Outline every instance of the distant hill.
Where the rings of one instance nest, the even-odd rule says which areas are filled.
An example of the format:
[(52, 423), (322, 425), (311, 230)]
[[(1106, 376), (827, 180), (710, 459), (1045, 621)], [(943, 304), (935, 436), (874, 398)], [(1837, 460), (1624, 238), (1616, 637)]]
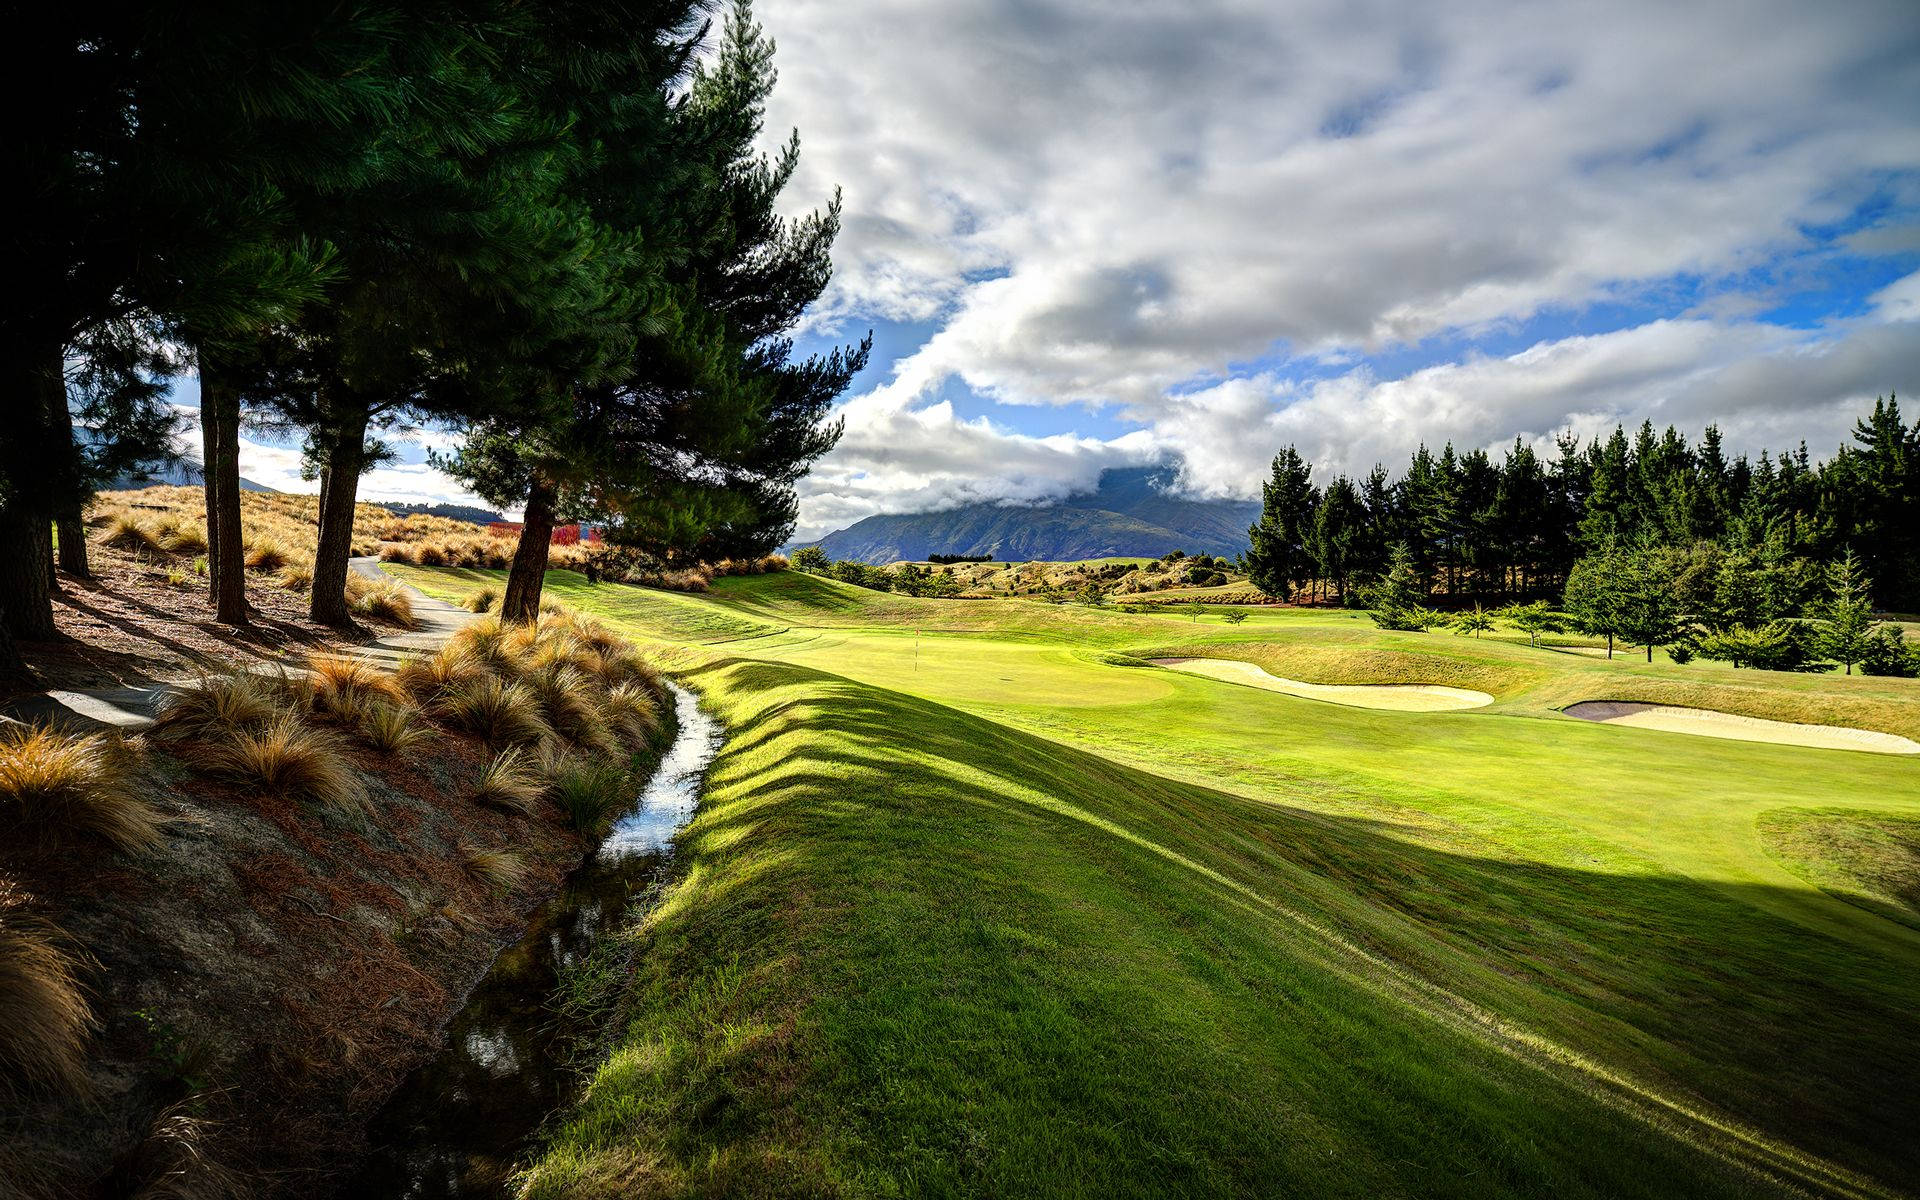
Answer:
[(1187, 500), (1167, 493), (1176, 472), (1171, 467), (1110, 469), (1102, 474), (1095, 492), (1039, 507), (976, 504), (941, 512), (874, 516), (822, 538), (818, 544), (830, 557), (878, 564), (924, 560), (931, 554), (990, 555), (1001, 561), (1045, 560), (1060, 561), (1109, 556), (1158, 557), (1176, 549), (1231, 557), (1248, 549), (1247, 528), (1260, 516), (1259, 502)]
[[(137, 476), (124, 476), (114, 480), (101, 490), (106, 491), (118, 491), (164, 485), (177, 486), (203, 486), (205, 482), (204, 472), (200, 463), (188, 458), (182, 458), (163, 468)], [(267, 493), (277, 492), (274, 488), (240, 477), (240, 490)]]
[(383, 501), (368, 501), (378, 507), (386, 509), (398, 516), (421, 514), (442, 517), (484, 525), (504, 521), (504, 516), (492, 510), (472, 506), (447, 503), (406, 503)]

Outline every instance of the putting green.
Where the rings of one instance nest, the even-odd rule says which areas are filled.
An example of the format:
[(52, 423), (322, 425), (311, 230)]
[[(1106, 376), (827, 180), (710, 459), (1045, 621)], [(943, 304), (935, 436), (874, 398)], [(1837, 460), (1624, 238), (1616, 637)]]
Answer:
[(1441, 685), (1409, 684), (1377, 685), (1340, 684), (1334, 685), (1308, 683), (1273, 675), (1254, 663), (1221, 658), (1160, 657), (1146, 660), (1160, 666), (1234, 683), (1245, 684), (1293, 696), (1365, 708), (1412, 712), (1454, 711), (1488, 706), (1494, 698), (1485, 692)]
[(1857, 728), (1778, 721), (1695, 708), (1620, 701), (1585, 701), (1568, 706), (1563, 712), (1575, 718), (1599, 723), (1743, 741), (1896, 754), (1920, 754), (1920, 743), (1901, 736)]

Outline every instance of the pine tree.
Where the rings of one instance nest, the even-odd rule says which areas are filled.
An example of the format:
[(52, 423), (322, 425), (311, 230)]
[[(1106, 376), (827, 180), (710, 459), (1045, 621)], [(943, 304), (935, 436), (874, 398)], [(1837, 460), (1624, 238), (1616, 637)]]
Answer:
[(1247, 559), (1250, 581), (1264, 593), (1282, 599), (1290, 598), (1293, 590), (1315, 577), (1315, 566), (1308, 543), (1318, 496), (1311, 482), (1311, 468), (1291, 445), (1274, 457), (1270, 479), (1263, 485), (1263, 509), (1261, 519), (1249, 529), (1251, 544)]
[(1856, 556), (1849, 550), (1842, 559), (1832, 565), (1829, 572), (1831, 594), (1822, 611), (1818, 634), (1815, 643), (1819, 655), (1842, 664), (1846, 674), (1851, 674), (1854, 664), (1866, 657), (1875, 631), (1866, 577)]
[(1429, 592), (1416, 561), (1409, 547), (1403, 542), (1392, 546), (1387, 574), (1371, 596), (1370, 618), (1381, 628), (1400, 630), (1425, 629), (1431, 620), (1424, 607)]

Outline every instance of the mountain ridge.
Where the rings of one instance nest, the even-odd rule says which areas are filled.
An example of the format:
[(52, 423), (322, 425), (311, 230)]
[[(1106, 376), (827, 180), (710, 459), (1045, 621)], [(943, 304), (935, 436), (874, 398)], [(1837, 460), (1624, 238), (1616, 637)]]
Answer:
[(979, 503), (931, 513), (874, 515), (813, 542), (831, 557), (881, 565), (897, 561), (923, 561), (932, 554), (985, 555), (1004, 561), (1061, 561), (1112, 556), (1158, 557), (1175, 550), (1232, 557), (1248, 549), (1247, 527), (1259, 518), (1261, 506), (1257, 501), (1183, 499), (1168, 492), (1176, 473), (1168, 466), (1107, 469), (1093, 491), (1048, 504), (1033, 506)]

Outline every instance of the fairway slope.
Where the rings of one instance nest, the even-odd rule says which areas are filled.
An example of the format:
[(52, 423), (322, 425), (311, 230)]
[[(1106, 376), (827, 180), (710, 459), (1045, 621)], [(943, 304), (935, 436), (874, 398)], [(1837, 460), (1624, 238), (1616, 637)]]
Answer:
[[(1920, 1047), (1911, 1035), (1920, 987), (1920, 931), (1909, 921), (1920, 788), (1912, 758), (1614, 729), (1560, 716), (1559, 708), (1599, 694), (1816, 720), (1920, 732), (1920, 692), (1909, 682), (1586, 660), (1520, 645), (1376, 630), (1340, 612), (1255, 612), (1242, 623), (1005, 601), (922, 601), (795, 577), (728, 578), (708, 596), (671, 598), (553, 575), (554, 592), (646, 639), (730, 728), (707, 795), (676, 852), (684, 875), (645, 924), (584, 975), (613, 1019), (612, 1052), (529, 1176), (530, 1195), (1539, 1196), (1887, 1195), (1920, 1192)], [(1417, 715), (1320, 702), (1142, 664), (1153, 656), (1248, 660), (1285, 679), (1459, 686), (1498, 697), (1483, 709)], [(714, 643), (713, 630), (739, 620), (782, 632)], [(1786, 806), (1822, 814), (1783, 832), (1765, 818)]]
[(1488, 706), (1494, 698), (1485, 692), (1439, 685), (1407, 684), (1378, 685), (1356, 684), (1326, 685), (1308, 683), (1273, 675), (1255, 664), (1234, 659), (1167, 657), (1146, 660), (1153, 664), (1228, 682), (1245, 684), (1302, 698), (1383, 710), (1417, 712), (1451, 711)]
[(1897, 754), (1920, 754), (1920, 743), (1897, 735), (1850, 727), (1784, 722), (1695, 708), (1622, 701), (1583, 701), (1564, 708), (1566, 715), (1585, 721), (1709, 737), (1776, 744)]

